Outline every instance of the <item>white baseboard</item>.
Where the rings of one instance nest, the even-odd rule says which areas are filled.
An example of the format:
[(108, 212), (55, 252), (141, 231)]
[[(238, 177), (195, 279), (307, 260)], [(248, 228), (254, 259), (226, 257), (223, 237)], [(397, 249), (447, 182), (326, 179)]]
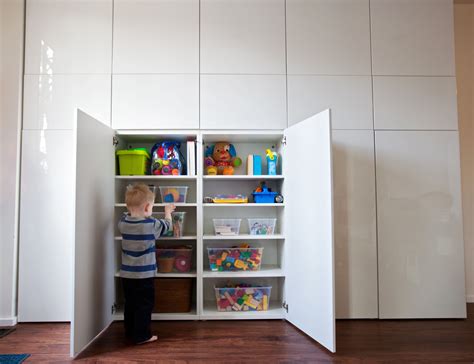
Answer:
[(474, 295), (466, 295), (466, 302), (469, 303), (474, 303)]
[(0, 318), (0, 326), (4, 326), (8, 327), (11, 326), (15, 326), (17, 323), (18, 322), (17, 317), (14, 317), (10, 318)]

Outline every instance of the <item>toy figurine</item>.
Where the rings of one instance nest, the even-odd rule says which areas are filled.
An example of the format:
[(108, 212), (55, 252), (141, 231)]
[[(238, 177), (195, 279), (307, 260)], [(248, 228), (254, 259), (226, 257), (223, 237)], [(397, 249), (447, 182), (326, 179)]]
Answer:
[(234, 167), (238, 167), (242, 164), (242, 160), (236, 156), (236, 152), (235, 148), (232, 144), (225, 142), (219, 142), (206, 148), (205, 157), (204, 163), (206, 168), (207, 175), (234, 175)]

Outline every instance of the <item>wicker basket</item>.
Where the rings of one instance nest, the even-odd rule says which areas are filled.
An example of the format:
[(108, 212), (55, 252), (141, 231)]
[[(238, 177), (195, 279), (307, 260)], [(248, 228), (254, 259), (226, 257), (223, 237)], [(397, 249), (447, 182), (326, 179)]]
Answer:
[(155, 278), (155, 303), (153, 312), (160, 313), (182, 313), (191, 311), (193, 278)]

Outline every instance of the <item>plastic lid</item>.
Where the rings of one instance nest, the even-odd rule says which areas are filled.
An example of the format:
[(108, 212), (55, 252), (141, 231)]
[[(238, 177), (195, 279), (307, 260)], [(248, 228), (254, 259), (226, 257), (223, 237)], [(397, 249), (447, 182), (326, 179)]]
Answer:
[(115, 153), (118, 155), (143, 155), (147, 157), (148, 158), (150, 158), (150, 156), (146, 148), (134, 148), (136, 149), (120, 150)]

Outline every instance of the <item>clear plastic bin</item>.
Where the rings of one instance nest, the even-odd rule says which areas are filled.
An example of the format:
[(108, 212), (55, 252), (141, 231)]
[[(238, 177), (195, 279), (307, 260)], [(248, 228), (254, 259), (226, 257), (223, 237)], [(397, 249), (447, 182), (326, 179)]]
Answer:
[(249, 231), (250, 235), (271, 235), (275, 234), (275, 229), (277, 218), (247, 218), (248, 222)]
[(215, 235), (238, 235), (240, 230), (240, 227), (241, 219), (213, 219), (213, 220)]
[(163, 273), (183, 273), (191, 271), (192, 261), (192, 246), (184, 246), (186, 247), (166, 248), (156, 248), (156, 257), (158, 268), (158, 272)]
[(271, 286), (265, 287), (254, 286), (250, 287), (244, 287), (239, 286), (235, 287), (215, 287), (216, 301), (218, 311), (262, 311), (267, 311), (270, 303)]
[[(172, 220), (172, 231), (168, 231), (168, 233), (164, 236), (173, 236), (177, 238), (182, 237), (184, 234), (184, 229), (186, 218), (186, 212), (180, 212), (182, 211), (176, 212), (176, 211), (171, 214)], [(153, 216), (159, 219), (164, 219), (165, 217), (164, 211), (159, 213), (154, 213)]]
[(213, 271), (255, 271), (260, 270), (263, 253), (263, 247), (261, 248), (207, 248), (210, 268)]
[(160, 191), (161, 199), (163, 203), (185, 203), (186, 201), (187, 194), (188, 190), (188, 186), (161, 186), (159, 187)]

